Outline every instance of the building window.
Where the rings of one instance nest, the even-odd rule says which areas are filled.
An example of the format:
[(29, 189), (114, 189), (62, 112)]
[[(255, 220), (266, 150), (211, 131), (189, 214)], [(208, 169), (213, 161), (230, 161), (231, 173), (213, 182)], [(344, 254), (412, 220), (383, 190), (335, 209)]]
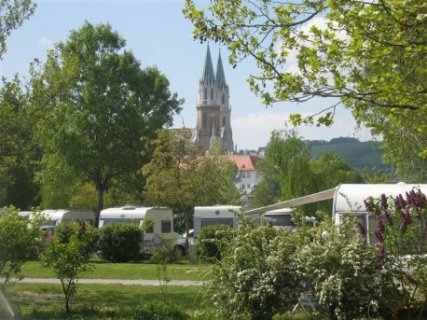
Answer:
[(227, 118), (223, 117), (222, 126), (225, 127), (226, 123), (226, 119)]
[(225, 96), (223, 92), (222, 97), (222, 104), (225, 104)]
[(215, 99), (214, 98), (214, 92), (212, 87), (211, 89), (211, 100)]
[(252, 185), (248, 184), (247, 185), (247, 189), (250, 189), (250, 186)]
[(207, 112), (203, 112), (202, 117), (202, 126), (205, 130), (207, 128), (208, 124), (208, 117)]
[(161, 223), (161, 233), (171, 233), (172, 228), (171, 227), (171, 221), (166, 220), (162, 220)]
[(204, 91), (203, 100), (206, 101), (207, 99), (207, 89), (205, 86)]
[(247, 172), (247, 178), (250, 178), (251, 175), (250, 172)]

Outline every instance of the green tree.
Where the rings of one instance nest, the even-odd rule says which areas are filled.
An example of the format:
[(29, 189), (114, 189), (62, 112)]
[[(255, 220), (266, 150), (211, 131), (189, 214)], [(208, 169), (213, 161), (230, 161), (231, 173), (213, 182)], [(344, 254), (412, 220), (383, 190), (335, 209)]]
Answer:
[[(310, 167), (310, 155), (308, 147), (302, 140), (298, 138), (296, 132), (292, 131), (273, 131), (265, 152), (265, 159), (260, 162), (260, 173), (263, 177), (263, 181), (255, 190), (255, 204), (267, 205), (275, 202), (279, 200), (285, 200), (309, 194), (314, 192), (314, 177)], [(264, 199), (269, 199), (266, 204)]]
[[(304, 102), (317, 97), (327, 97), (339, 99), (337, 103), (313, 116), (303, 118), (298, 113), (290, 118), (296, 124), (303, 122), (323, 124), (332, 124), (336, 106), (342, 104), (351, 109), (355, 118), (384, 137), (386, 158), (389, 163), (411, 167), (409, 163), (415, 154), (424, 159), (421, 166), (426, 169), (427, 104), (426, 71), (427, 67), (426, 52), (427, 30), (426, 3), (422, 0), (398, 0), (369, 2), (348, 0), (287, 2), (283, 1), (263, 0), (252, 1), (246, 0), (219, 1), (213, 0), (206, 10), (197, 8), (193, 0), (186, 0), (183, 13), (194, 25), (194, 36), (202, 41), (213, 40), (225, 44), (231, 52), (229, 60), (234, 65), (246, 58), (254, 59), (259, 70), (258, 74), (251, 75), (248, 80), (252, 90), (261, 96), (264, 103), (269, 104), (282, 101)], [(403, 143), (409, 140), (411, 149), (408, 153)], [(392, 137), (403, 133), (397, 144)]]
[(76, 292), (76, 281), (80, 272), (92, 269), (89, 260), (93, 252), (95, 241), (95, 237), (92, 229), (83, 222), (78, 224), (63, 224), (57, 227), (55, 236), (45, 239), (45, 247), (42, 256), (42, 264), (46, 267), (52, 267), (56, 276), (60, 281), (64, 295), (66, 312), (69, 313), (72, 300)]
[(112, 30), (110, 26), (102, 24), (94, 26), (87, 22), (78, 30), (72, 31), (67, 41), (56, 45), (54, 49), (49, 52), (42, 70), (37, 71), (34, 64), (32, 70), (32, 89), (35, 106), (34, 118), (40, 120), (37, 130), (44, 147), (45, 155), (53, 154), (58, 158), (62, 158), (66, 166), (74, 173), (93, 183), (97, 192), (97, 201), (95, 213), (97, 226), (99, 219), (99, 215), (104, 203), (104, 193), (110, 189), (113, 179), (118, 179), (136, 173), (147, 159), (140, 155), (146, 141), (142, 137), (153, 137), (157, 129), (171, 124), (173, 112), (179, 111), (180, 102), (175, 94), (170, 93), (168, 80), (154, 67), (142, 69), (139, 63), (131, 52), (124, 49), (125, 40)]
[(425, 182), (427, 178), (427, 158), (422, 151), (427, 144), (427, 134), (422, 130), (417, 129), (421, 126), (425, 126), (427, 122), (427, 113), (414, 115), (412, 114), (406, 114), (394, 119), (389, 119), (380, 113), (366, 112), (363, 116), (364, 121), (368, 126), (373, 128), (375, 132), (382, 135), (382, 141), (380, 148), (383, 152), (382, 161), (386, 164), (392, 165), (395, 169), (395, 173), (396, 178), (402, 181), (417, 183)]
[(216, 137), (213, 137), (212, 139), (210, 148), (209, 153), (211, 155), (216, 155), (216, 156), (225, 154), (225, 152), (222, 148), (220, 138)]
[[(259, 184), (255, 190), (254, 197), (254, 203), (261, 206), (271, 204), (280, 200), (287, 200), (332, 188), (342, 183), (360, 183), (364, 180), (357, 171), (351, 168), (343, 158), (332, 152), (325, 152), (321, 153), (318, 159), (310, 159), (310, 153), (309, 146), (297, 136), (296, 131), (274, 131), (268, 144), (266, 149), (265, 158), (260, 164), (260, 172), (263, 177), (263, 181)], [(326, 212), (330, 212), (331, 208), (331, 201), (307, 205), (301, 209), (311, 215), (318, 211)]]
[[(315, 186), (315, 192), (333, 188), (343, 183), (363, 183), (364, 180), (361, 174), (357, 171), (351, 168), (344, 158), (331, 151), (325, 151), (320, 154), (318, 159), (311, 160), (310, 164), (311, 170), (314, 175), (313, 183)], [(316, 210), (325, 213), (330, 213), (332, 209), (332, 203), (331, 199), (326, 201), (323, 201), (316, 204)]]
[(37, 256), (41, 234), (40, 230), (37, 225), (38, 218), (34, 217), (31, 221), (28, 217), (20, 217), (16, 208), (12, 207), (0, 209), (0, 276), (3, 280), (2, 287), (12, 279), (18, 277), (22, 266), (26, 261), (33, 259)]
[(38, 144), (33, 138), (32, 133), (32, 124), (28, 110), (28, 96), (22, 87), (22, 83), (16, 75), (10, 82), (3, 79), (3, 85), (0, 90), (0, 200), (0, 206), (13, 205), (22, 209), (28, 209), (32, 206), (37, 204), (37, 196), (39, 191), (39, 187), (35, 182), (35, 172), (37, 168), (36, 164), (39, 159)]
[(365, 169), (365, 170), (362, 174), (364, 180), (368, 183), (372, 184), (377, 183), (385, 183), (389, 181), (390, 181), (391, 175), (391, 174), (380, 169), (376, 167), (373, 167), (373, 168), (369, 170)]
[(16, 29), (22, 25), (22, 23), (32, 15), (35, 9), (35, 4), (30, 0), (0, 0), (0, 9), (1, 7), (0, 16), (0, 60), (6, 51), (6, 39), (10, 34), (12, 30)]
[(201, 151), (191, 142), (191, 132), (186, 130), (174, 131), (158, 131), (158, 137), (153, 143), (155, 149), (151, 161), (141, 169), (146, 182), (144, 194), (153, 205), (166, 205), (172, 208), (178, 217), (177, 222), (177, 230), (188, 232), (192, 224), (194, 207), (198, 205), (211, 205), (221, 203), (232, 203), (238, 199), (230, 199), (230, 194), (238, 196), (238, 192), (230, 193), (230, 189), (235, 188), (234, 183), (235, 171), (230, 170), (231, 166), (230, 161), (224, 158), (212, 157), (201, 157)]

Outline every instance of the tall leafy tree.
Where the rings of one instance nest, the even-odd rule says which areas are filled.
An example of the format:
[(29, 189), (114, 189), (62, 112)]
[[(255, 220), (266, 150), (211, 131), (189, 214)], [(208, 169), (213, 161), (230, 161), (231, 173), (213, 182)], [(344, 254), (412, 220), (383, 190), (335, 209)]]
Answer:
[[(298, 138), (296, 132), (292, 131), (273, 131), (265, 152), (265, 159), (260, 162), (260, 173), (264, 179), (260, 185), (256, 187), (255, 196), (255, 204), (265, 205), (273, 203), (279, 200), (285, 200), (309, 194), (313, 191), (313, 175), (310, 166), (310, 155), (308, 147), (302, 140)], [(267, 198), (268, 203), (264, 202)]]
[(427, 111), (425, 111), (416, 115), (409, 113), (391, 119), (385, 116), (381, 113), (369, 111), (362, 115), (365, 123), (372, 128), (374, 132), (382, 135), (382, 142), (380, 147), (383, 152), (382, 162), (391, 165), (395, 168), (395, 175), (398, 180), (416, 183), (426, 182), (427, 176), (427, 154), (425, 150), (427, 143), (427, 133), (419, 127), (424, 127), (427, 122)]
[[(314, 178), (315, 192), (317, 192), (338, 186), (339, 184), (348, 183), (361, 183), (365, 182), (361, 174), (350, 166), (342, 157), (335, 153), (330, 151), (325, 151), (320, 154), (318, 159), (312, 159), (310, 163), (311, 171), (313, 172)], [(332, 210), (332, 201), (329, 200), (323, 201), (316, 204), (316, 210), (325, 213), (330, 213)]]
[(4, 79), (0, 91), (0, 206), (4, 206), (13, 205), (21, 209), (28, 209), (37, 203), (37, 197), (39, 189), (38, 185), (34, 182), (36, 166), (35, 164), (39, 158), (37, 145), (32, 136), (32, 123), (28, 111), (28, 96), (23, 88), (21, 83), (16, 75), (12, 80), (8, 81)]
[[(29, 169), (28, 162), (23, 159), (23, 150), (19, 150), (21, 139), (24, 132), (28, 133), (27, 127), (22, 127), (23, 122), (23, 108), (22, 104), (24, 95), (21, 90), (19, 81), (16, 76), (13, 80), (8, 82), (4, 78), (2, 88), (0, 94), (0, 187), (0, 205), (8, 205), (12, 204), (23, 209), (25, 209), (34, 204), (35, 198), (38, 191), (37, 185), (33, 183), (33, 171)], [(7, 50), (6, 40), (13, 30), (19, 28), (25, 20), (29, 18), (33, 13), (35, 9), (35, 4), (30, 0), (0, 0), (0, 61)]]
[[(290, 118), (296, 124), (303, 122), (328, 125), (332, 123), (336, 106), (342, 104), (350, 108), (357, 119), (384, 137), (386, 157), (389, 163), (398, 164), (398, 170), (410, 167), (409, 163), (414, 162), (412, 154), (425, 160), (421, 164), (425, 170), (427, 154), (426, 136), (427, 106), (426, 58), (427, 28), (426, 3), (422, 0), (361, 1), (357, 0), (309, 1), (292, 2), (269, 0), (237, 0), (225, 1), (213, 0), (206, 10), (198, 8), (192, 0), (186, 0), (184, 14), (194, 25), (194, 36), (202, 41), (213, 40), (225, 44), (231, 52), (229, 60), (234, 65), (247, 58), (254, 59), (260, 72), (250, 76), (249, 83), (253, 91), (261, 96), (265, 104), (284, 101), (304, 102), (317, 97), (337, 98), (339, 102), (313, 116), (303, 118), (298, 113)], [(395, 131), (403, 132), (403, 137), (412, 146), (409, 154), (402, 143), (393, 143)], [(404, 157), (401, 162), (396, 153)]]
[(30, 0), (0, 0), (0, 59), (6, 51), (6, 39), (10, 34), (12, 30), (16, 29), (22, 25), (22, 23), (32, 15), (35, 9), (35, 4)]
[[(254, 197), (254, 204), (262, 206), (271, 204), (280, 200), (282, 201), (303, 196), (328, 189), (336, 186), (342, 183), (358, 183), (363, 182), (361, 175), (355, 170), (351, 168), (343, 158), (332, 152), (325, 152), (320, 155), (318, 159), (311, 159), (309, 146), (297, 136), (296, 132), (292, 130), (290, 131), (274, 131), (267, 146), (265, 158), (260, 164), (261, 175), (263, 176), (263, 181), (256, 187)], [(308, 213), (313, 214), (320, 210), (325, 212), (329, 212), (331, 208), (331, 203), (321, 202), (320, 203), (307, 205), (303, 207), (303, 211)]]
[(157, 139), (153, 143), (155, 149), (151, 161), (142, 168), (142, 173), (146, 180), (145, 191), (144, 193), (151, 203), (155, 205), (166, 205), (172, 208), (178, 215), (177, 224), (178, 229), (188, 231), (192, 224), (192, 219), (195, 206), (212, 205), (220, 203), (236, 203), (240, 196), (234, 181), (236, 172), (231, 168), (235, 165), (225, 158), (219, 157), (201, 157), (201, 151), (191, 140), (191, 132), (184, 130), (178, 131), (159, 131)]
[(66, 42), (59, 43), (48, 53), (46, 62), (41, 70), (33, 66), (33, 98), (35, 102), (34, 118), (39, 119), (38, 132), (44, 144), (45, 158), (52, 154), (62, 159), (69, 168), (92, 183), (97, 191), (96, 223), (98, 223), (100, 211), (103, 207), (104, 194), (111, 186), (113, 180), (136, 172), (147, 161), (141, 154), (145, 141), (142, 137), (154, 137), (156, 129), (172, 124), (172, 114), (180, 109), (180, 102), (175, 94), (170, 93), (168, 80), (154, 67), (143, 68), (131, 52), (125, 49), (125, 40), (111, 29), (110, 25), (102, 24), (95, 26), (87, 22), (78, 30), (72, 31)]
[(317, 187), (319, 191), (336, 186), (341, 183), (362, 183), (363, 181), (361, 174), (352, 168), (350, 166), (342, 157), (335, 153), (331, 151), (325, 151), (320, 154), (318, 159), (312, 160), (311, 165), (311, 170), (315, 173), (317, 182)]

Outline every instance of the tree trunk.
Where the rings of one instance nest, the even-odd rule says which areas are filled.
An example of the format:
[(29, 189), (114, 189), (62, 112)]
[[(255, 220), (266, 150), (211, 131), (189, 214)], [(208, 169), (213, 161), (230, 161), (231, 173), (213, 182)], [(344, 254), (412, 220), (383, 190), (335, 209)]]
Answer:
[(69, 314), (70, 312), (69, 302), (69, 298), (70, 297), (66, 296), (65, 303), (66, 313)]
[(95, 216), (94, 227), (97, 228), (99, 227), (100, 213), (103, 208), (103, 198), (104, 190), (102, 187), (98, 187), (96, 188), (97, 192), (97, 206), (95, 212)]
[(188, 253), (189, 243), (189, 232), (190, 226), (189, 221), (188, 214), (186, 211), (185, 216), (185, 236), (186, 234), (185, 241), (185, 252)]

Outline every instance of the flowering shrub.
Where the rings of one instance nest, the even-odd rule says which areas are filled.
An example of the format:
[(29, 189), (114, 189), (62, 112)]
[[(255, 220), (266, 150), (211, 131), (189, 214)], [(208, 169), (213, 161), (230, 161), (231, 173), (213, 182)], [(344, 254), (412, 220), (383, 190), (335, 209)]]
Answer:
[(295, 252), (296, 247), (291, 236), (284, 232), (268, 227), (252, 228), (247, 222), (243, 222), (234, 239), (222, 253), (222, 259), (215, 265), (209, 282), (207, 286), (208, 295), (216, 310), (226, 318), (237, 318), (245, 314), (251, 319), (260, 319), (267, 320), (272, 318), (274, 314), (286, 311), (297, 302), (300, 292), (300, 277), (292, 256)]
[(303, 273), (304, 282), (308, 291), (312, 291), (319, 304), (329, 315), (330, 319), (353, 319), (378, 315), (379, 311), (378, 306), (382, 304), (382, 289), (392, 282), (392, 278), (380, 274), (374, 264), (377, 253), (374, 247), (367, 245), (357, 230), (353, 221), (347, 221), (338, 229), (330, 223), (325, 223), (311, 233), (311, 239), (299, 248), (296, 255), (296, 259)]
[[(393, 306), (395, 310), (404, 308), (416, 312), (422, 311), (422, 306), (427, 304), (427, 198), (420, 190), (414, 189), (402, 196), (392, 197), (387, 198), (384, 194), (378, 199), (369, 198), (364, 202), (369, 213), (376, 216), (377, 220), (376, 228), (373, 233), (377, 241), (377, 255), (375, 265), (382, 273), (391, 274), (395, 280), (393, 294), (389, 294), (389, 305)], [(419, 296), (424, 297), (424, 301), (420, 301)]]

